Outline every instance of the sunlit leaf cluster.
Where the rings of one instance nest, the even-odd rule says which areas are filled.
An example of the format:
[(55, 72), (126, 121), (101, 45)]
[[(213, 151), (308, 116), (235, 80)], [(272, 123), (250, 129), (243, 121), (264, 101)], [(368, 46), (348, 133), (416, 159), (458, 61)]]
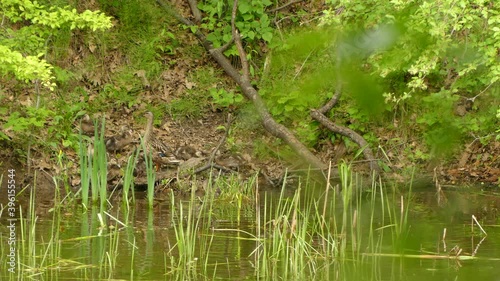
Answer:
[[(236, 15), (235, 24), (243, 40), (250, 44), (254, 44), (260, 40), (262, 40), (268, 43), (272, 40), (274, 30), (271, 25), (271, 21), (269, 17), (265, 12), (265, 8), (273, 3), (268, 0), (242, 0), (238, 2), (237, 17)], [(208, 32), (207, 39), (211, 41), (215, 47), (219, 47), (230, 41), (232, 37), (231, 24), (232, 5), (233, 1), (204, 0), (206, 1), (200, 1), (199, 6), (202, 11), (207, 13), (201, 25), (202, 29)], [(234, 47), (227, 51), (230, 54), (237, 54), (236, 50)]]
[[(21, 0), (5, 0), (0, 2), (0, 12), (6, 21), (5, 35), (0, 36), (0, 72), (5, 74), (10, 73), (18, 80), (25, 82), (40, 80), (46, 88), (53, 90), (54, 86), (53, 80), (52, 67), (46, 60), (42, 59), (46, 51), (47, 45), (47, 39), (52, 35), (57, 34), (57, 30), (61, 28), (78, 29), (88, 28), (94, 31), (109, 29), (112, 25), (111, 18), (98, 11), (91, 11), (87, 10), (81, 13), (68, 7), (64, 8), (53, 6), (43, 5), (37, 1)], [(22, 23), (21, 25), (15, 23)]]

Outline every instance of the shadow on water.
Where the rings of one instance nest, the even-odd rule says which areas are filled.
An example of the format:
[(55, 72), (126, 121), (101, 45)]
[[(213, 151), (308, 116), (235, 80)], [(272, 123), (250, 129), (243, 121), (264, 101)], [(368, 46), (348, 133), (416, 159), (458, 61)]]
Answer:
[[(36, 194), (33, 200), (25, 194), (16, 201), (16, 215), (24, 219), (16, 220), (15, 234), (9, 233), (8, 196), (1, 196), (0, 280), (49, 280), (58, 279), (109, 280), (113, 279), (136, 280), (266, 280), (270, 279), (323, 280), (496, 280), (500, 254), (498, 216), (500, 197), (496, 194), (471, 190), (445, 190), (438, 199), (434, 187), (411, 192), (398, 192), (394, 190), (374, 190), (361, 192), (355, 189), (347, 196), (331, 187), (325, 203), (325, 190), (306, 188), (261, 191), (246, 198), (234, 196), (215, 198), (209, 193), (202, 197), (195, 195), (179, 196), (171, 195), (149, 207), (144, 193), (136, 193), (136, 201), (128, 210), (117, 195), (111, 199), (106, 210), (101, 210), (97, 207), (86, 209), (76, 200), (72, 201), (59, 194), (50, 199)], [(9, 274), (9, 238), (12, 234), (16, 240), (15, 249), (16, 266), (14, 274)], [(63, 203), (54, 206), (54, 201)]]

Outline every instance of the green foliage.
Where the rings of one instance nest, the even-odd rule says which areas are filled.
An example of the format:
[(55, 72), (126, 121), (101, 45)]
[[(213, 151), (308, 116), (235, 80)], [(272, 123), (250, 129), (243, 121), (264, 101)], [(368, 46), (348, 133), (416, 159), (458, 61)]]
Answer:
[(192, 95), (188, 95), (188, 96), (181, 99), (177, 99), (173, 101), (166, 105), (166, 110), (171, 114), (174, 119), (183, 117), (192, 118), (196, 118), (200, 116), (204, 109), (202, 107), (202, 103)]
[(275, 42), (275, 49), (272, 55), (272, 60), (270, 64), (270, 75), (263, 78), (259, 86), (261, 94), (266, 100), (271, 112), (277, 120), (282, 121), (300, 120), (307, 119), (310, 108), (314, 108), (320, 105), (327, 97), (331, 97), (337, 79), (336, 70), (328, 55), (320, 52), (330, 43), (332, 33), (326, 30), (297, 32), (280, 42)]
[[(496, 27), (500, 17), (500, 9), (486, 1), (456, 1), (452, 0), (438, 1), (354, 1), (330, 1), (331, 9), (326, 11), (317, 28), (297, 29), (282, 41), (272, 43), (273, 51), (268, 76), (264, 77), (259, 87), (273, 115), (281, 122), (285, 122), (296, 127), (308, 118), (309, 108), (316, 108), (330, 98), (337, 84), (342, 83), (342, 104), (340, 110), (348, 116), (333, 116), (336, 121), (345, 124), (360, 133), (371, 142), (377, 142), (377, 138), (371, 132), (372, 125), (389, 117), (413, 119), (397, 121), (420, 131), (429, 146), (431, 155), (448, 155), (465, 136), (477, 136), (484, 142), (498, 127), (497, 111), (499, 98), (497, 84), (500, 65), (498, 58), (498, 50), (500, 46), (500, 29)], [(456, 114), (455, 109), (463, 98), (474, 101), (473, 109), (467, 111), (465, 116)], [(316, 128), (300, 125), (296, 132), (305, 140), (313, 141)]]
[[(273, 3), (268, 0), (242, 0), (238, 2), (238, 9), (235, 24), (240, 33), (242, 39), (253, 48), (256, 48), (258, 42), (262, 40), (268, 43), (272, 41), (273, 37), (273, 30), (269, 17), (265, 12), (265, 8)], [(232, 1), (205, 0), (199, 2), (198, 7), (207, 14), (202, 23), (201, 28), (209, 32), (207, 39), (211, 41), (215, 47), (219, 47), (230, 41), (232, 37), (231, 25)], [(226, 52), (227, 55), (232, 54), (238, 54), (234, 46)]]
[[(321, 29), (302, 31), (275, 46), (269, 80), (262, 85), (266, 99), (273, 113), (281, 120), (296, 120), (305, 116), (306, 108), (314, 107), (314, 102), (308, 103), (304, 95), (315, 95), (318, 100), (326, 100), (332, 88), (327, 85), (343, 82), (343, 94), (348, 95), (348, 106), (344, 109), (354, 121), (348, 126), (360, 132), (368, 132), (371, 121), (385, 115), (386, 110), (400, 111), (399, 117), (411, 116), (422, 132), (434, 155), (446, 155), (453, 150), (453, 144), (459, 143), (464, 136), (474, 136), (485, 142), (498, 128), (498, 92), (497, 82), (500, 76), (498, 54), (500, 43), (500, 8), (488, 2), (480, 0), (410, 1), (400, 0), (387, 2), (379, 1), (340, 1), (329, 1), (331, 7), (320, 20)], [(474, 101), (473, 109), (459, 115), (454, 110), (463, 98)], [(411, 126), (409, 120), (401, 120)], [(301, 81), (308, 87), (300, 86)]]
[(112, 26), (110, 18), (99, 12), (86, 11), (79, 13), (74, 9), (57, 7), (53, 6), (47, 7), (37, 2), (32, 2), (28, 0), (5, 0), (0, 3), (0, 10), (4, 17), (12, 23), (17, 23), (23, 21), (27, 21), (31, 24), (22, 27), (16, 31), (10, 28), (6, 28), (8, 36), (0, 36), (0, 73), (6, 74), (11, 73), (19, 80), (26, 82), (37, 80), (41, 81), (43, 86), (53, 91), (55, 85), (53, 82), (52, 67), (47, 61), (42, 58), (46, 51), (45, 43), (49, 36), (56, 34), (58, 28), (67, 27), (72, 30), (77, 28), (81, 29), (85, 28), (89, 28), (94, 31), (108, 29)]
[(104, 11), (114, 16), (117, 20), (117, 32), (108, 38), (110, 44), (120, 46), (121, 51), (125, 52), (130, 63), (128, 71), (133, 72), (141, 69), (146, 71), (147, 78), (151, 80), (157, 77), (163, 67), (165, 55), (174, 55), (179, 43), (171, 29), (175, 26), (169, 22), (173, 19), (167, 18), (155, 4), (138, 0), (118, 1), (120, 0), (104, 1), (99, 1)]
[(82, 13), (78, 13), (75, 9), (63, 8), (51, 6), (47, 8), (47, 7), (37, 2), (32, 2), (28, 0), (4, 0), (1, 5), (2, 13), (13, 22), (17, 22), (27, 20), (34, 24), (50, 27), (51, 29), (59, 28), (64, 25), (69, 24), (71, 29), (77, 29), (90, 28), (94, 31), (108, 29), (112, 26), (109, 17), (98, 11), (95, 12), (87, 10)]
[(25, 56), (20, 52), (10, 50), (8, 47), (0, 45), (0, 73), (12, 73), (19, 80), (27, 83), (39, 79), (42, 81), (42, 85), (53, 91), (55, 85), (52, 81), (53, 78), (52, 73), (52, 66), (39, 56)]
[(12, 113), (9, 118), (5, 125), (6, 128), (11, 128), (15, 132), (22, 132), (27, 131), (32, 128), (39, 128), (43, 127), (46, 123), (47, 118), (51, 115), (53, 115), (53, 111), (45, 109), (37, 109), (33, 107), (26, 107), (26, 116), (22, 116), (20, 112), (17, 111)]
[(120, 23), (116, 26), (121, 31), (117, 34), (124, 39), (129, 38), (123, 42), (130, 40), (134, 41), (146, 35), (151, 35), (155, 24), (153, 23), (161, 21), (160, 14), (153, 9), (159, 9), (154, 5), (149, 5), (143, 1), (137, 0), (129, 0), (125, 1), (119, 0), (99, 0), (100, 5), (105, 12), (117, 19)]
[[(500, 65), (497, 58), (497, 51), (500, 46), (500, 30), (495, 24), (500, 21), (500, 10), (488, 2), (480, 0), (472, 1), (456, 1), (452, 0), (438, 1), (393, 1), (389, 3), (377, 1), (366, 1), (362, 3), (341, 0), (336, 4), (344, 6), (345, 10), (338, 16), (331, 14), (323, 20), (329, 24), (337, 25), (355, 22), (371, 31), (373, 35), (383, 35), (393, 37), (394, 43), (388, 48), (375, 50), (366, 61), (373, 73), (382, 77), (389, 77), (394, 73), (407, 72), (406, 87), (398, 87), (408, 96), (422, 95), (422, 91), (441, 92), (448, 96), (464, 93), (473, 93), (487, 88), (498, 80)], [(384, 31), (384, 25), (395, 27), (395, 32)], [(370, 33), (365, 40), (370, 41)]]
[(211, 98), (212, 96), (213, 102), (214, 104), (223, 108), (239, 104), (243, 101), (244, 97), (240, 94), (235, 94), (233, 91), (229, 92), (224, 89), (211, 88), (209, 91)]
[(24, 108), (23, 112), (15, 111), (10, 114), (4, 126), (5, 129), (10, 129), (17, 134), (17, 141), (24, 145), (26, 140), (34, 140), (35, 143), (52, 150), (57, 150), (60, 145), (67, 147), (77, 148), (78, 140), (78, 134), (73, 132), (74, 122), (79, 115), (84, 115), (81, 111), (83, 105), (80, 103), (75, 103), (67, 102), (72, 99), (69, 97), (64, 101), (60, 101), (55, 106), (60, 110), (56, 111), (44, 107), (38, 108), (29, 106)]
[(138, 103), (137, 91), (132, 91), (128, 90), (115, 86), (111, 84), (107, 84), (103, 86), (103, 90), (98, 99), (101, 101), (96, 104), (103, 104), (108, 108), (112, 108), (124, 106), (130, 108), (134, 105)]

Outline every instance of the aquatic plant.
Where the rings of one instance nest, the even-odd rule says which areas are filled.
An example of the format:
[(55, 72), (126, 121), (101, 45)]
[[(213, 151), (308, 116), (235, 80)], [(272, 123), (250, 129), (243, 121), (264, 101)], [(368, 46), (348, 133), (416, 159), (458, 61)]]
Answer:
[(135, 202), (134, 183), (134, 176), (133, 174), (136, 167), (136, 164), (139, 158), (140, 149), (137, 149), (134, 154), (130, 155), (127, 162), (127, 166), (126, 166), (124, 175), (123, 180), (122, 194), (123, 194), (122, 198), (123, 202), (126, 206), (127, 210), (129, 207), (129, 192), (132, 191), (132, 202)]
[[(184, 276), (196, 277), (197, 273), (197, 268), (200, 263), (206, 267), (208, 261), (208, 255), (210, 248), (212, 238), (208, 235), (203, 238), (199, 238), (199, 233), (204, 224), (209, 225), (211, 216), (203, 216), (202, 211), (211, 213), (211, 204), (206, 205), (203, 200), (200, 204), (196, 195), (196, 187), (193, 183), (190, 194), (190, 198), (186, 206), (180, 201), (175, 199), (173, 192), (171, 194), (171, 208), (172, 224), (177, 242), (169, 248), (170, 257), (170, 274), (177, 271)], [(173, 254), (175, 250), (177, 259)], [(208, 221), (202, 221), (206, 217)], [(207, 201), (212, 202), (212, 200)]]
[(144, 153), (143, 153), (146, 172), (147, 182), (147, 195), (148, 205), (151, 209), (153, 205), (156, 173), (155, 168), (156, 168), (153, 162), (153, 156), (151, 150), (147, 149), (148, 144), (146, 143), (144, 139), (141, 139), (141, 146)]
[(88, 149), (88, 145), (85, 141), (82, 135), (82, 133), (80, 130), (79, 139), (79, 157), (81, 185), (80, 191), (81, 193), (82, 203), (85, 208), (88, 206), (89, 193), (90, 183), (90, 175), (89, 166), (91, 167), (89, 160)]
[[(158, 232), (156, 208), (146, 208), (147, 222), (137, 223), (134, 207), (126, 206), (113, 213), (95, 204), (91, 205), (88, 211), (82, 212), (78, 223), (82, 229), (76, 237), (62, 239), (60, 230), (64, 228), (64, 209), (74, 207), (58, 194), (54, 196), (55, 204), (49, 233), (39, 234), (39, 221), (36, 216), (34, 199), (28, 208), (31, 213), (23, 223), (21, 252), (23, 268), (21, 280), (32, 277), (35, 273), (38, 279), (51, 280), (70, 274), (81, 279), (113, 279), (124, 278), (135, 279), (146, 274), (159, 264), (153, 259), (163, 252), (165, 278), (179, 280), (220, 278), (221, 275), (230, 274), (234, 266), (229, 258), (223, 261), (217, 259), (221, 239), (229, 248), (236, 263), (251, 262), (255, 277), (261, 280), (331, 280), (332, 276), (337, 280), (351, 280), (362, 277), (355, 272), (370, 270), (376, 271), (381, 264), (382, 257), (400, 253), (401, 247), (396, 247), (393, 254), (382, 251), (389, 241), (393, 245), (402, 245), (408, 229), (408, 209), (410, 196), (403, 201), (397, 192), (374, 180), (364, 190), (361, 178), (352, 172), (348, 163), (340, 163), (340, 183), (331, 182), (319, 187), (314, 185), (307, 174), (299, 180), (293, 189), (289, 183), (287, 174), (278, 193), (270, 192), (262, 193), (257, 180), (252, 180), (245, 183), (231, 177), (208, 180), (203, 197), (196, 191), (200, 188), (196, 180), (192, 180), (188, 199), (171, 191), (169, 202), (157, 202), (158, 207), (165, 206), (169, 209), (165, 231)], [(62, 245), (71, 241), (77, 245), (77, 255), (82, 259), (68, 258)], [(162, 235), (168, 236), (162, 245), (164, 249), (157, 247)], [(124, 264), (131, 267), (124, 271), (118, 270)], [(129, 161), (138, 156), (138, 151)]]

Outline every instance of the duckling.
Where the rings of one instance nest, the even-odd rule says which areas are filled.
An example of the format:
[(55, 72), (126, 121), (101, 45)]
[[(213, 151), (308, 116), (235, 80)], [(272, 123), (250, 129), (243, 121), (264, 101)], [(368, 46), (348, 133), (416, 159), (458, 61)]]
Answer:
[(238, 170), (245, 162), (245, 161), (241, 156), (237, 155), (231, 155), (227, 157), (221, 157), (217, 158), (215, 162), (219, 165), (227, 168), (233, 170)]
[(110, 182), (114, 181), (119, 178), (122, 174), (121, 167), (116, 161), (110, 161), (110, 163), (108, 163), (108, 168), (107, 181)]
[(201, 157), (201, 152), (200, 154), (197, 150), (190, 146), (186, 145), (182, 146), (181, 146), (176, 149), (175, 154), (178, 157), (186, 161), (186, 160), (190, 160), (188, 159), (196, 157)]
[(88, 114), (85, 114), (82, 119), (81, 122), (81, 127), (80, 127), (82, 134), (89, 136), (93, 136), (94, 134), (94, 124), (92, 120), (90, 118)]
[(148, 152), (152, 154), (153, 160), (157, 167), (164, 165), (178, 165), (181, 161), (178, 160), (170, 147), (155, 137), (153, 131), (153, 127), (154, 117), (152, 112), (148, 112), (144, 115), (147, 119), (146, 127), (144, 135), (143, 140), (146, 145)]
[(120, 128), (120, 133), (117, 135), (111, 137), (106, 140), (106, 150), (115, 152), (123, 149), (127, 146), (132, 143), (137, 143), (137, 141), (133, 139), (133, 135), (132, 132), (127, 125), (125, 125)]

